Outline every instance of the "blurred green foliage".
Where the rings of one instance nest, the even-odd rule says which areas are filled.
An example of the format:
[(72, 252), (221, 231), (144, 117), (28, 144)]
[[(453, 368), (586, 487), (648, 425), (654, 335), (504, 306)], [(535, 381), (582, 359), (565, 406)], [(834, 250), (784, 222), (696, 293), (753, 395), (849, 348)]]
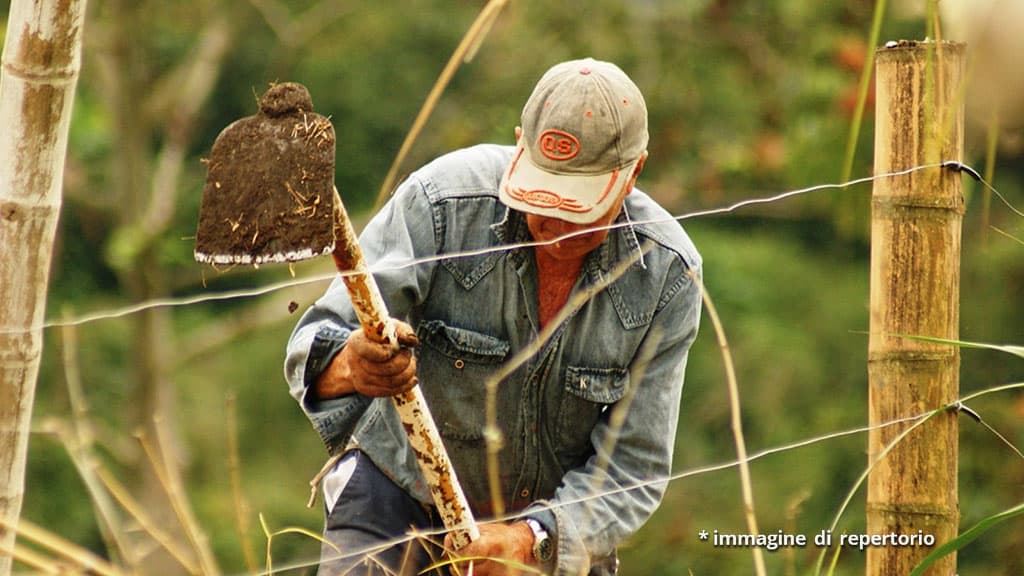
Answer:
[[(285, 268), (215, 272), (192, 263), (191, 243), (205, 170), (202, 160), (222, 127), (255, 111), (255, 97), (274, 81), (300, 81), (310, 88), (317, 111), (331, 117), (337, 132), (337, 184), (351, 210), (364, 220), (398, 148), (438, 74), (484, 2), (461, 0), (403, 0), (394, 2), (237, 0), (180, 2), (91, 0), (68, 154), (65, 201), (51, 280), (48, 319), (135, 305), (122, 267), (145, 266), (163, 272), (163, 296), (181, 297), (269, 283), (289, 277)], [(588, 55), (617, 62), (635, 78), (649, 101), (652, 157), (639, 185), (677, 214), (838, 180), (861, 67), (872, 57), (866, 39), (874, 3), (864, 0), (842, 2), (723, 0), (569, 0), (508, 2), (476, 57), (459, 70), (401, 172), (448, 150), (482, 141), (510, 143), (522, 104), (540, 73), (559, 60)], [(869, 184), (684, 222), (705, 258), (707, 287), (724, 323), (741, 386), (747, 444), (751, 453), (865, 424)], [(262, 512), (273, 529), (293, 525), (320, 530), (320, 513), (303, 506), (324, 454), (318, 440), (288, 395), (281, 374), (283, 347), (295, 318), (284, 309), (289, 298), (305, 308), (325, 284), (270, 295), (172, 308), (165, 373), (189, 494), (225, 573), (245, 572), (231, 490), (227, 398), (236, 397), (241, 484), (248, 503), (246, 540), (261, 561), (264, 541), (255, 515)], [(193, 125), (171, 223), (142, 263), (117, 265), (130, 198), (111, 195), (119, 163), (116, 105), (143, 126), (143, 172), (152, 178), (157, 152), (175, 135), (175, 110), (160, 106), (161, 99), (195, 88), (167, 74), (195, 55), (201, 29), (216, 18), (228, 18), (231, 42), (212, 91)], [(654, 519), (623, 548), (623, 574), (750, 574), (749, 551), (716, 549), (696, 538), (699, 530), (744, 531), (737, 471), (730, 468), (676, 479)], [(967, 180), (968, 211), (964, 224), (962, 338), (1024, 345), (1020, 296), (1024, 291), (1024, 222), (995, 202), (988, 221), (978, 211), (982, 189)], [(764, 457), (751, 465), (761, 529), (813, 535), (826, 527), (866, 463), (866, 434), (856, 434)], [(47, 329), (28, 472), (24, 516), (97, 551), (103, 549), (89, 497), (60, 444), (43, 424), (70, 418), (61, 328)], [(140, 342), (134, 314), (88, 322), (76, 328), (78, 367), (98, 431), (101, 456), (117, 473), (131, 479), (142, 466), (125, 455), (135, 449), (131, 417)], [(735, 459), (721, 359), (709, 321), (691, 354), (674, 467), (681, 473)], [(961, 420), (960, 497), (963, 526), (1020, 502), (1024, 463), (972, 420)], [(960, 551), (961, 573), (1020, 574), (1024, 529), (1019, 518)], [(969, 391), (1023, 379), (1021, 361), (988, 351), (963, 351), (962, 390)], [(1024, 445), (1024, 397), (1010, 394), (979, 400), (973, 408), (1018, 446)], [(995, 183), (1008, 199), (1024, 205), (1024, 168), (1017, 150), (999, 156)], [(771, 574), (805, 574), (813, 567), (817, 548), (768, 554)], [(299, 536), (275, 538), (275, 565), (314, 559), (319, 546)], [(882, 39), (924, 37), (922, 19), (887, 15)], [(870, 174), (873, 116), (868, 110), (855, 157), (854, 178)], [(116, 103), (111, 98), (111, 75), (131, 75), (146, 100)], [(208, 349), (192, 350), (211, 330), (258, 317), (266, 318)], [(970, 126), (965, 162), (982, 163), (983, 138)], [(863, 529), (862, 495), (840, 523), (841, 531)], [(839, 561), (840, 574), (861, 574), (863, 555), (846, 551)], [(330, 271), (323, 262), (295, 267), (299, 278)], [(126, 69), (110, 69), (111, 55), (120, 49), (131, 55)], [(129, 48), (114, 43), (118, 26), (130, 27)], [(989, 222), (1015, 238), (993, 233), (981, 223)], [(11, 4), (0, 0), (0, 19)]]

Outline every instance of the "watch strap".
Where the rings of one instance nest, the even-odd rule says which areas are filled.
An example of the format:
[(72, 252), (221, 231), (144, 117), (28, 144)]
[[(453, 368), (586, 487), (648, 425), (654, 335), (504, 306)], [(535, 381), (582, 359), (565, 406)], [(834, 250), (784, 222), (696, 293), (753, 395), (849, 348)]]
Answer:
[(547, 530), (539, 521), (533, 518), (527, 517), (525, 521), (534, 535), (534, 540), (532, 550), (533, 559), (541, 563), (548, 563), (552, 559), (554, 551), (553, 548), (553, 543)]

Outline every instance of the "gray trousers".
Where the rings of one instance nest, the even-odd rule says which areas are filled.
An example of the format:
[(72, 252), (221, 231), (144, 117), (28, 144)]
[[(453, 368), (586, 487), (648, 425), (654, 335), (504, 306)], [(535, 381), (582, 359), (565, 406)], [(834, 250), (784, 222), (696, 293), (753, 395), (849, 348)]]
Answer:
[[(357, 452), (347, 456), (356, 458), (355, 467), (333, 505), (327, 500), (324, 539), (331, 545), (324, 543), (321, 548), (321, 562), (317, 575), (328, 576), (412, 575), (419, 573), (434, 562), (443, 560), (441, 548), (425, 538), (406, 539), (396, 544), (395, 540), (412, 531), (430, 531), (443, 526), (436, 512), (411, 497), (382, 473), (364, 453)], [(430, 538), (437, 543), (444, 539), (442, 535)]]

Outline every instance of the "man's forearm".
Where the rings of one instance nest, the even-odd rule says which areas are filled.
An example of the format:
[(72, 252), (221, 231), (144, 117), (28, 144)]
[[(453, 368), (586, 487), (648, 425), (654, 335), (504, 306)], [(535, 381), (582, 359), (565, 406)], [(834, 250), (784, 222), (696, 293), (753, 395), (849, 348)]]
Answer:
[(318, 399), (323, 400), (337, 398), (355, 393), (356, 389), (347, 363), (342, 360), (343, 353), (338, 353), (316, 380), (313, 386), (313, 391)]

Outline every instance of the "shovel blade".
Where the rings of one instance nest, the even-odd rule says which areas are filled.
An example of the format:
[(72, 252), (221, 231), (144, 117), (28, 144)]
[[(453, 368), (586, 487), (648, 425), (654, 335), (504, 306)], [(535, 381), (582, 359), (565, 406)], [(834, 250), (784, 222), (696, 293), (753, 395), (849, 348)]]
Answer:
[(335, 247), (334, 207), (335, 132), (329, 119), (312, 112), (312, 104), (306, 87), (295, 83), (274, 84), (260, 99), (260, 112), (236, 121), (222, 131), (212, 146), (201, 202), (194, 255), (198, 262), (221, 265), (292, 262), (331, 253)]

